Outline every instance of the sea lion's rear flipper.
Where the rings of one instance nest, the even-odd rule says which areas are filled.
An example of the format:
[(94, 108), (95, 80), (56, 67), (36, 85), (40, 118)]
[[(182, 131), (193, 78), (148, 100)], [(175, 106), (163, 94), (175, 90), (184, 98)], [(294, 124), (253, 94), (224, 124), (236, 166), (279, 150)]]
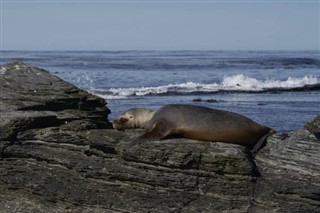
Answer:
[(259, 150), (263, 148), (266, 144), (267, 142), (267, 138), (271, 135), (275, 133), (276, 133), (276, 131), (272, 129), (271, 129), (269, 133), (268, 133), (262, 137), (260, 139), (254, 146), (252, 149), (252, 153), (253, 155), (257, 154)]
[(140, 136), (133, 140), (130, 145), (135, 145), (139, 143), (147, 141), (151, 141), (160, 140), (166, 137), (170, 134), (170, 128), (163, 122), (157, 122), (159, 123), (155, 124), (153, 128)]

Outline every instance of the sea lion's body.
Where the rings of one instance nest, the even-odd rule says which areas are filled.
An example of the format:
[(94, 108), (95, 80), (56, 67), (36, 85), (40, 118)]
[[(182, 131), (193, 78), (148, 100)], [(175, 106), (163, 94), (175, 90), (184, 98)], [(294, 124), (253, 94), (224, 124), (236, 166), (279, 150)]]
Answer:
[(260, 139), (274, 131), (271, 128), (261, 125), (246, 117), (232, 112), (191, 105), (166, 105), (151, 114), (150, 120), (144, 122), (144, 127), (148, 131), (137, 139), (141, 141), (150, 140), (159, 140), (170, 137), (175, 137), (177, 136), (196, 140), (231, 143), (244, 145), (247, 146), (252, 146), (257, 143)]

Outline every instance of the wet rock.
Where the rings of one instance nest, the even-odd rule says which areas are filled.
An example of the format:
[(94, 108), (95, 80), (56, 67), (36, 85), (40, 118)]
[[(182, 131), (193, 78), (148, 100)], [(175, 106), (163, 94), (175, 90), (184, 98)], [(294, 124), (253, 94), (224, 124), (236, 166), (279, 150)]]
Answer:
[(109, 128), (107, 116), (110, 111), (106, 108), (104, 100), (80, 90), (43, 70), (19, 63), (1, 66), (0, 75), (0, 198), (1, 212), (160, 212), (317, 212), (320, 208), (319, 156), (320, 152), (320, 143), (313, 133), (307, 130), (275, 134), (270, 137), (265, 147), (253, 158), (249, 150), (242, 146), (233, 144), (204, 142), (185, 139), (171, 139), (160, 141), (152, 141), (131, 146), (131, 141), (143, 132), (142, 130), (117, 131)]

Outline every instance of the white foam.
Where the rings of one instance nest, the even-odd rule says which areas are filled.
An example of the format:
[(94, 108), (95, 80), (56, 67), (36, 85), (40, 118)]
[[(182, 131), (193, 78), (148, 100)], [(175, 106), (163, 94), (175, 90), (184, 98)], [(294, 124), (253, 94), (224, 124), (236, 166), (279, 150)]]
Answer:
[(20, 66), (19, 65), (15, 65), (14, 67), (16, 70), (20, 70)]
[(244, 74), (240, 74), (238, 75), (227, 77), (225, 77), (221, 84), (221, 89), (224, 90), (228, 90), (235, 91), (233, 90), (242, 91), (261, 91), (269, 89), (277, 89), (275, 88), (284, 89), (297, 88), (302, 87), (306, 85), (311, 85), (318, 84), (319, 82), (317, 78), (313, 76), (305, 76), (301, 78), (296, 78), (288, 77), (288, 79), (284, 81), (276, 80), (269, 80), (263, 81), (243, 75)]
[(102, 97), (106, 99), (125, 99), (132, 96), (138, 96), (157, 95), (173, 93), (182, 94), (199, 92), (200, 93), (208, 93), (222, 91), (235, 91), (254, 92), (267, 90), (274, 89), (284, 89), (297, 88), (302, 87), (306, 85), (314, 85), (320, 83), (316, 77), (312, 76), (305, 76), (300, 78), (296, 78), (288, 77), (288, 79), (283, 81), (279, 80), (266, 80), (264, 81), (240, 74), (236, 75), (225, 77), (220, 84), (215, 83), (211, 84), (204, 84), (192, 82), (188, 82), (179, 84), (172, 84), (155, 87), (126, 88), (97, 89), (90, 91), (93, 93)]
[(128, 99), (129, 96), (124, 96), (110, 95), (106, 95), (98, 93), (94, 91), (88, 91), (90, 92), (94, 95), (96, 95), (106, 100), (119, 100)]
[(2, 66), (0, 70), (0, 75), (4, 75), (5, 74), (7, 69), (3, 66)]
[(93, 83), (93, 79), (90, 77), (92, 76), (87, 73), (83, 73), (83, 74), (78, 75), (73, 78), (72, 81), (74, 84), (78, 85), (82, 85), (82, 87), (87, 88), (91, 88)]
[(166, 94), (171, 92), (174, 93), (180, 93), (205, 92), (214, 92), (218, 91), (219, 84), (203, 84), (191, 82), (185, 82), (187, 83), (175, 84), (171, 84), (162, 86), (154, 87), (129, 88), (113, 88), (106, 90), (104, 90), (98, 89), (90, 91), (95, 94), (105, 98), (108, 97), (108, 99), (122, 99), (126, 98), (130, 96), (136, 96), (157, 95)]

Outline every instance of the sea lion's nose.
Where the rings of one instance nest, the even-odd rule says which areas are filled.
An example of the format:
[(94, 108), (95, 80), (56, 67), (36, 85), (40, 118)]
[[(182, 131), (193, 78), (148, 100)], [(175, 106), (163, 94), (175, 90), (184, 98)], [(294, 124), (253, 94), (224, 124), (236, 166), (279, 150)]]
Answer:
[(113, 128), (117, 130), (122, 131), (124, 130), (121, 126), (120, 124), (122, 123), (120, 121), (116, 119), (116, 121), (115, 119), (112, 123)]
[(112, 123), (113, 128), (116, 129), (117, 129), (118, 125), (117, 123), (119, 122), (116, 120), (115, 119)]

